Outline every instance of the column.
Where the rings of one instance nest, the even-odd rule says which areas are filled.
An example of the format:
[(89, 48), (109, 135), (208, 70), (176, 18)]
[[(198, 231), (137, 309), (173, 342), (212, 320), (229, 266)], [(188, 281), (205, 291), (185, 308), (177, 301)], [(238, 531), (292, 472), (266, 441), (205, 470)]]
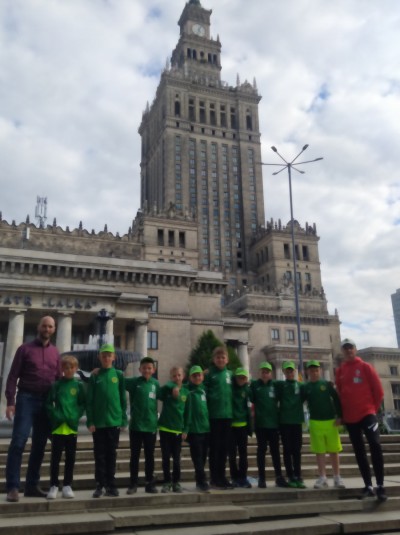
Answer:
[(23, 343), (25, 313), (27, 309), (10, 309), (9, 313), (10, 313), (7, 336), (6, 348), (3, 365), (1, 392), (1, 417), (5, 416), (6, 401), (5, 394), (5, 388), (7, 379), (15, 353), (19, 346)]
[(243, 341), (239, 340), (238, 343), (238, 357), (241, 363), (243, 368), (249, 370), (249, 363), (248, 346), (248, 342)]
[(71, 351), (72, 347), (72, 312), (58, 311), (57, 323), (56, 340), (56, 345), (60, 353)]
[(129, 351), (134, 351), (135, 345), (135, 329), (134, 325), (130, 324), (128, 324), (125, 329), (126, 335), (126, 349)]
[(148, 320), (135, 320), (135, 350), (145, 356), (147, 355), (147, 328)]
[(114, 324), (113, 319), (109, 319), (106, 324), (105, 335), (106, 344), (107, 343), (113, 344), (114, 342), (114, 332), (113, 328)]

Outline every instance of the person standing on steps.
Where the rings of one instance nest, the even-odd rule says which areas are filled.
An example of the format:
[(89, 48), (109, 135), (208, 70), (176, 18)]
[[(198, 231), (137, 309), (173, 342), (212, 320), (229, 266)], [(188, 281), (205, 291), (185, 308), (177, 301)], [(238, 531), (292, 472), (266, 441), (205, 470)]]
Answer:
[[(372, 366), (358, 357), (355, 342), (346, 337), (341, 344), (344, 361), (336, 371), (336, 384), (343, 411), (343, 421), (346, 425), (363, 481), (365, 486), (360, 495), (360, 499), (377, 496), (378, 501), (387, 501), (384, 485), (384, 464), (377, 414), (381, 406), (384, 396), (382, 385), (378, 375)], [(368, 442), (371, 455), (371, 459), (377, 484), (376, 493), (373, 488), (370, 468), (363, 439), (364, 434)]]
[(6, 481), (7, 501), (16, 503), (19, 499), (20, 477), (22, 458), (27, 440), (32, 429), (32, 441), (26, 476), (25, 490), (24, 495), (28, 497), (46, 497), (47, 493), (39, 487), (41, 465), (47, 440), (50, 434), (50, 423), (46, 413), (45, 404), (47, 396), (53, 382), (61, 378), (61, 362), (59, 353), (56, 347), (49, 342), (56, 329), (55, 320), (49, 316), (43, 316), (39, 322), (37, 338), (31, 342), (21, 345), (16, 351), (7, 380), (5, 393), (7, 401), (6, 417), (13, 422), (13, 428), (11, 442), (9, 447), (6, 468)]

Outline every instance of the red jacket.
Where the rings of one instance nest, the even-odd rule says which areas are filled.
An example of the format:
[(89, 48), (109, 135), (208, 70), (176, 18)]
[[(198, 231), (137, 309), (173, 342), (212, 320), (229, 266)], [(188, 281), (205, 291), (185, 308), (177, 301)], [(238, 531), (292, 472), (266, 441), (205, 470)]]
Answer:
[(344, 423), (355, 423), (361, 421), (365, 416), (377, 413), (383, 400), (384, 395), (383, 390), (378, 374), (372, 366), (357, 356), (353, 361), (344, 361), (340, 367), (336, 370), (336, 385), (342, 406), (343, 416)]

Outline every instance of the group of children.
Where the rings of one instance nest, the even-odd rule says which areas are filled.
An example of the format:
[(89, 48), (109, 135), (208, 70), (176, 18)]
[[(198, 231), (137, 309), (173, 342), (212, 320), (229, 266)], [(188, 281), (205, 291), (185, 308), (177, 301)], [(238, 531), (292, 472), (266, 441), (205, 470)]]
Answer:
[[(318, 361), (310, 361), (307, 365), (309, 381), (303, 384), (295, 380), (295, 366), (293, 362), (284, 362), (283, 369), (286, 381), (272, 380), (272, 365), (267, 362), (260, 363), (258, 380), (249, 382), (249, 372), (242, 367), (233, 372), (227, 368), (229, 361), (226, 347), (219, 347), (214, 350), (210, 367), (205, 373), (200, 366), (191, 366), (188, 384), (184, 383), (184, 370), (176, 365), (170, 372), (170, 381), (161, 388), (154, 376), (155, 364), (152, 358), (146, 357), (140, 360), (139, 377), (125, 378), (121, 371), (114, 369), (115, 351), (111, 344), (104, 344), (100, 349), (99, 358), (101, 367), (93, 371), (90, 377), (86, 394), (80, 381), (74, 378), (79, 364), (74, 356), (64, 356), (62, 362), (63, 378), (52, 386), (47, 402), (47, 408), (52, 426), (51, 481), (48, 499), (56, 499), (59, 487), (59, 468), (62, 451), (65, 450), (65, 467), (62, 494), (63, 498), (73, 498), (72, 482), (79, 420), (86, 409), (87, 426), (93, 437), (96, 487), (92, 497), (119, 495), (115, 480), (116, 460), (120, 429), (127, 426), (126, 392), (129, 392), (130, 414), (129, 430), (130, 444), (130, 481), (127, 493), (132, 495), (137, 491), (140, 453), (143, 445), (145, 462), (145, 492), (158, 493), (154, 476), (154, 455), (157, 433), (159, 431), (163, 474), (162, 492), (182, 492), (180, 463), (182, 439), (188, 442), (194, 469), (197, 490), (244, 488), (252, 487), (247, 476), (248, 464), (247, 445), (254, 426), (257, 444), (258, 487), (266, 488), (265, 461), (268, 444), (275, 474), (275, 484), (279, 487), (305, 488), (301, 473), (302, 427), (304, 420), (303, 403), (307, 401), (310, 415), (311, 451), (316, 454), (319, 477), (313, 487), (323, 488), (328, 486), (325, 463), (326, 452), (330, 454), (334, 476), (334, 486), (344, 488), (339, 471), (339, 453), (341, 449), (338, 427), (341, 415), (339, 399), (332, 385), (320, 377), (320, 365)], [(287, 477), (283, 477), (280, 456), (280, 439), (283, 447), (283, 459)], [(210, 482), (207, 481), (205, 468), (207, 457), (209, 461)], [(229, 458), (230, 480), (226, 477), (226, 465)], [(158, 416), (158, 400), (162, 401), (162, 410)]]

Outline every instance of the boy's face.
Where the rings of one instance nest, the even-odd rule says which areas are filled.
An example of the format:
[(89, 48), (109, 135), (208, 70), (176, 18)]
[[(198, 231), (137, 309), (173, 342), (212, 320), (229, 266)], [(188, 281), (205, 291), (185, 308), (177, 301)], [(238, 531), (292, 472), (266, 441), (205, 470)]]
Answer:
[(74, 376), (78, 368), (75, 364), (68, 362), (66, 362), (62, 364), (62, 369), (64, 377), (68, 379), (72, 379)]
[(101, 367), (106, 369), (111, 368), (115, 359), (115, 354), (110, 352), (103, 352), (99, 354), (99, 358), (101, 365)]
[(170, 376), (171, 380), (179, 386), (182, 385), (183, 380), (184, 378), (184, 374), (182, 369), (177, 369), (172, 371)]
[(154, 364), (147, 362), (142, 364), (141, 363), (139, 370), (142, 376), (147, 380), (149, 380), (151, 378), (155, 371), (155, 367)]
[(262, 368), (260, 371), (260, 377), (264, 384), (269, 382), (272, 378), (272, 371), (266, 368)]
[(320, 372), (320, 367), (312, 366), (310, 367), (309, 367), (307, 371), (310, 382), (315, 382), (319, 380), (320, 378), (321, 373)]
[(237, 375), (239, 376), (235, 376), (236, 383), (240, 386), (241, 386), (245, 385), (248, 381), (248, 378), (244, 375)]
[(217, 353), (213, 358), (213, 362), (216, 367), (221, 370), (224, 369), (229, 362), (229, 361), (228, 357), (226, 353), (220, 352), (222, 353)]
[(203, 373), (195, 373), (191, 375), (190, 376), (190, 382), (195, 385), (199, 385), (203, 383), (204, 377)]
[(287, 380), (294, 380), (295, 378), (295, 369), (291, 368), (287, 368), (283, 370), (285, 376)]

